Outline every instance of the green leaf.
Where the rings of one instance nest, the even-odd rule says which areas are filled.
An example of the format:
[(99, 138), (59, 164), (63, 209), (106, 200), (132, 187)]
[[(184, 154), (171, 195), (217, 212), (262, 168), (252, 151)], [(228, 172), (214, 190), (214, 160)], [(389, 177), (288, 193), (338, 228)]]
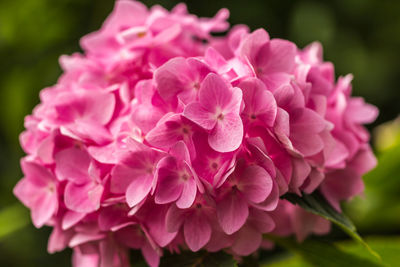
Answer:
[(236, 263), (232, 256), (227, 254), (223, 252), (213, 253), (209, 253), (205, 251), (201, 251), (196, 253), (190, 252), (184, 252), (180, 254), (166, 255), (161, 258), (160, 267), (237, 267)]
[(310, 194), (303, 194), (302, 197), (295, 194), (290, 193), (283, 196), (283, 198), (291, 202), (300, 206), (304, 209), (312, 213), (320, 216), (332, 222), (337, 225), (345, 232), (355, 240), (361, 244), (373, 255), (380, 260), (380, 256), (376, 252), (372, 250), (369, 246), (361, 237), (357, 232), (355, 225), (351, 221), (346, 215), (335, 210), (325, 199), (322, 195), (317, 192)]
[[(367, 237), (366, 239), (371, 247), (381, 255), (383, 261), (379, 261), (373, 256), (367, 252), (355, 242), (350, 240), (338, 242), (334, 245), (338, 250), (356, 256), (357, 260), (363, 259), (363, 263), (362, 267), (364, 267), (365, 260), (371, 261), (365, 264), (376, 264), (379, 266), (398, 266), (400, 261), (400, 236), (388, 237), (376, 236), (374, 237)], [(303, 257), (301, 251), (294, 252), (292, 246), (290, 249), (296, 254), (288, 254), (284, 257), (279, 258), (272, 262), (261, 263), (261, 267), (309, 267), (314, 265), (305, 257)], [(324, 246), (327, 244), (316, 241), (312, 241), (320, 246)], [(324, 248), (322, 252), (317, 248), (317, 253), (322, 253), (327, 250)], [(277, 243), (282, 245), (282, 241), (278, 239)], [(309, 241), (304, 245), (309, 246)], [(335, 263), (338, 256), (336, 254)], [(287, 242), (287, 240), (283, 240), (283, 242)], [(289, 244), (293, 246), (297, 244)], [(275, 237), (270, 238), (275, 240)], [(298, 245), (302, 246), (303, 244)], [(342, 264), (340, 265), (347, 266)]]
[[(306, 240), (305, 242), (299, 243), (292, 239), (286, 238), (282, 238), (271, 236), (266, 236), (279, 245), (295, 253), (295, 260), (292, 258), (284, 264), (277, 263), (271, 266), (310, 266), (314, 266), (335, 267), (339, 266), (344, 267), (374, 267), (387, 266), (376, 259), (370, 259), (351, 253), (339, 248), (335, 244), (314, 240)], [(303, 260), (305, 262), (299, 263), (299, 259)], [(301, 258), (296, 258), (296, 256)]]
[(29, 214), (26, 208), (21, 205), (19, 202), (1, 210), (0, 213), (0, 240), (1, 240), (6, 236), (24, 227), (29, 224), (30, 221)]
[[(378, 252), (382, 258), (382, 262), (387, 266), (399, 266), (400, 258), (400, 236), (375, 236), (366, 238), (368, 243), (374, 251)], [(337, 244), (339, 248), (351, 253), (367, 258), (371, 260), (377, 260), (362, 249), (353, 242), (349, 241), (345, 241), (343, 242), (338, 242)]]

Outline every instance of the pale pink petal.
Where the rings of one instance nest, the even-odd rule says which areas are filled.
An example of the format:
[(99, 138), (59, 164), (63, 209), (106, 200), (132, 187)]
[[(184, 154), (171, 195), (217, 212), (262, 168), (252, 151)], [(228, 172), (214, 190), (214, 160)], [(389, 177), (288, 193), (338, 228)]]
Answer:
[(155, 71), (154, 75), (157, 85), (158, 91), (160, 95), (163, 99), (167, 100), (175, 96), (180, 92), (185, 91), (186, 87), (189, 82), (189, 78), (187, 74), (188, 70), (188, 66), (186, 62), (186, 58), (178, 57), (170, 60)]
[(223, 109), (231, 103), (232, 97), (232, 92), (228, 85), (219, 75), (210, 72), (204, 80), (200, 89), (199, 94), (199, 100), (203, 108), (204, 108), (210, 112), (214, 113), (218, 108)]
[(177, 141), (182, 140), (183, 136), (183, 132), (181, 132), (182, 123), (181, 120), (181, 115), (174, 115), (170, 116), (168, 120), (162, 123), (159, 122), (156, 127), (149, 131), (146, 136), (146, 141), (153, 146), (159, 148), (170, 148), (172, 144), (176, 143)]
[(72, 232), (74, 231), (66, 231), (62, 230), (58, 225), (53, 228), (53, 229), (49, 237), (47, 248), (47, 251), (51, 254), (64, 250), (68, 245), (69, 241), (74, 233)]
[(258, 79), (254, 78), (250, 78), (241, 82), (241, 83), (237, 86), (243, 90), (243, 98), (245, 103), (245, 107), (244, 112), (246, 115), (246, 121), (252, 122), (258, 120), (270, 127), (273, 126), (277, 111), (277, 105), (274, 97), (271, 92), (267, 90), (263, 82)]
[(190, 178), (188, 180), (184, 182), (183, 187), (183, 189), (181, 195), (177, 201), (176, 204), (179, 208), (184, 209), (188, 208), (192, 205), (194, 201), (196, 196), (197, 188), (196, 182), (194, 179)]
[(203, 128), (207, 130), (209, 130), (213, 129), (216, 124), (217, 120), (217, 118), (211, 113), (203, 107), (200, 103), (196, 102), (194, 102), (185, 107), (183, 114), (183, 116), (197, 124)]
[(33, 224), (38, 228), (42, 227), (45, 223), (49, 221), (49, 220), (57, 210), (58, 208), (58, 203), (57, 194), (49, 191), (50, 192), (45, 192), (36, 198), (36, 199), (31, 209), (31, 215)]
[(70, 228), (77, 223), (86, 216), (86, 213), (81, 213), (73, 211), (70, 210), (65, 213), (62, 220), (62, 229), (65, 230), (69, 229)]
[(88, 173), (88, 169), (90, 164), (90, 157), (87, 152), (75, 147), (72, 147), (61, 151), (55, 155), (56, 169), (55, 169), (57, 176), (60, 180), (67, 180), (71, 181), (76, 184), (84, 184), (90, 180)]
[(248, 35), (241, 48), (241, 52), (242, 56), (246, 57), (251, 62), (256, 62), (259, 50), (263, 46), (269, 42), (269, 36), (267, 32), (263, 29), (258, 29)]
[(318, 153), (324, 148), (324, 144), (322, 139), (319, 135), (315, 134), (310, 134), (306, 132), (294, 132), (294, 133), (290, 138), (292, 141), (294, 148), (295, 148), (305, 156), (305, 157), (314, 155)]
[(297, 49), (294, 43), (285, 40), (277, 39), (273, 39), (265, 46), (262, 49), (261, 48), (255, 63), (257, 67), (261, 67), (263, 73), (267, 73), (284, 72), (288, 73), (292, 72), (295, 65), (295, 58)]
[(211, 234), (211, 228), (209, 223), (206, 217), (202, 214), (195, 213), (185, 219), (184, 228), (184, 232), (185, 240), (189, 248), (194, 252), (200, 250), (210, 240)]
[(225, 233), (231, 234), (239, 230), (244, 224), (247, 218), (249, 213), (249, 209), (247, 204), (245, 200), (237, 194), (233, 193), (228, 193), (222, 200), (217, 203), (217, 214), (219, 222), (221, 226)]
[(103, 233), (90, 233), (78, 232), (73, 236), (69, 242), (69, 247), (73, 247), (78, 246), (82, 244), (84, 244), (88, 242), (95, 241), (103, 239), (103, 238), (107, 236)]
[(129, 185), (126, 191), (126, 200), (129, 206), (132, 207), (136, 205), (142, 201), (149, 193), (151, 189), (154, 175), (150, 174), (148, 175), (136, 176)]
[(103, 191), (103, 186), (99, 184), (98, 185), (89, 183), (81, 185), (77, 185), (70, 182), (66, 185), (65, 192), (64, 201), (67, 208), (77, 212), (84, 213), (88, 213), (99, 209), (100, 205), (100, 201)]
[(221, 121), (218, 121), (215, 127), (211, 132), (208, 139), (210, 147), (219, 152), (230, 152), (238, 149), (242, 142), (243, 136), (243, 124), (240, 116), (233, 113), (227, 113)]
[(238, 185), (239, 190), (240, 190), (246, 199), (252, 202), (257, 203), (264, 201), (271, 192), (273, 187), (273, 182), (271, 177), (265, 169), (257, 165), (253, 165), (246, 168), (241, 174), (239, 178)]

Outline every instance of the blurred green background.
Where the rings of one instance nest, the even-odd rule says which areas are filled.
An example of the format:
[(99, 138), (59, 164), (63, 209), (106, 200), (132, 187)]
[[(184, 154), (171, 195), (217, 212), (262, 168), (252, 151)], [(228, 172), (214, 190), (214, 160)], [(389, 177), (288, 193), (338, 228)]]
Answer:
[[(263, 26), (273, 37), (289, 39), (301, 47), (317, 39), (323, 44), (325, 59), (333, 62), (336, 67), (336, 75), (354, 74), (354, 94), (363, 96), (369, 102), (378, 106), (381, 112), (377, 121), (368, 128), (372, 129), (383, 123), (396, 118), (400, 110), (400, 85), (400, 1), (386, 0), (333, 0), (329, 1), (261, 0), (249, 0), (243, 1), (223, 0), (205, 1), (186, 1), (190, 12), (202, 16), (211, 16), (224, 6), (231, 11), (230, 24), (248, 24), (252, 30)], [(23, 129), (23, 119), (39, 101), (38, 94), (42, 88), (55, 84), (61, 72), (58, 62), (59, 55), (80, 51), (79, 44), (80, 37), (99, 28), (113, 6), (114, 0), (1, 0), (0, 5), (0, 199), (0, 211), (16, 202), (11, 190), (21, 176), (18, 160), (24, 155), (19, 146), (18, 135)], [(394, 244), (399, 243), (390, 257), (400, 253), (400, 240), (393, 237), (400, 234), (400, 138), (398, 122), (375, 129), (376, 141), (375, 149), (379, 155), (380, 166), (365, 177), (367, 186), (365, 198), (357, 198), (347, 209), (363, 236), (390, 235)], [(50, 256), (46, 251), (49, 229), (36, 229), (30, 224), (23, 229), (10, 235), (1, 235), (7, 228), (18, 227), (18, 214), (7, 214), (16, 217), (15, 225), (7, 225), (0, 219), (0, 266), (70, 266), (70, 250)], [(142, 1), (147, 5), (160, 4), (169, 9), (180, 1)], [(380, 236), (376, 244), (387, 243)]]

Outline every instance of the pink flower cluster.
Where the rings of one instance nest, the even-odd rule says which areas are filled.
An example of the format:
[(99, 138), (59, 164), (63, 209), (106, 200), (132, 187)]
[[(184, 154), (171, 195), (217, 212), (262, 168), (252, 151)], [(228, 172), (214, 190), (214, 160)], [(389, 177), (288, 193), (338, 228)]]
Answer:
[(250, 33), (244, 25), (234, 26), (225, 37), (213, 37), (210, 33), (228, 30), (228, 10), (222, 9), (212, 18), (199, 18), (188, 13), (184, 4), (179, 4), (170, 13), (158, 5), (148, 9), (139, 2), (123, 0), (116, 2), (115, 8), (100, 30), (82, 38), (81, 43), (84, 53), (61, 57), (60, 62), (64, 72), (56, 85), (40, 92), (41, 102), (25, 120), (26, 131), (21, 135), (21, 145), (28, 155), (20, 162), (25, 176), (14, 189), (14, 193), (30, 210), (35, 227), (46, 225), (54, 227), (47, 246), (50, 253), (69, 247), (74, 249), (73, 266), (129, 266), (129, 249), (140, 249), (149, 266), (157, 266), (165, 248), (174, 254), (186, 249), (197, 251), (202, 249), (213, 252), (223, 250), (238, 256), (249, 255), (259, 248), (273, 245), (261, 239), (264, 233), (287, 235), (295, 233), (300, 241), (311, 233), (323, 234), (329, 231), (329, 223), (279, 198), (287, 192), (299, 194), (319, 190), (336, 209), (340, 210), (339, 202), (348, 199), (364, 190), (361, 176), (375, 165), (375, 159), (368, 144), (369, 135), (362, 125), (373, 121), (377, 115), (377, 109), (359, 98), (351, 97), (351, 75), (342, 77), (335, 83), (333, 64), (322, 60), (321, 44), (314, 43), (302, 50), (289, 41), (271, 38), (263, 28)]

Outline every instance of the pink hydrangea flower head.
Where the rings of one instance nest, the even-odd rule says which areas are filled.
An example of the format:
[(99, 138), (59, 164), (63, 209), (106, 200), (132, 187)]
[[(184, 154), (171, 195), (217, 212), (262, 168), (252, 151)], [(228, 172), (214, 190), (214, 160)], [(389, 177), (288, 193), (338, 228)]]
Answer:
[(375, 166), (376, 160), (368, 143), (369, 135), (363, 124), (373, 122), (379, 111), (361, 98), (351, 96), (351, 76), (341, 77), (335, 82), (333, 64), (323, 61), (321, 44), (313, 43), (302, 50), (287, 40), (271, 39), (263, 28), (252, 32), (244, 25), (234, 26), (225, 37), (213, 37), (212, 33), (228, 30), (228, 11), (224, 8), (212, 18), (202, 18), (189, 14), (184, 4), (179, 4), (170, 12), (157, 5), (149, 9), (137, 1), (119, 0), (101, 29), (82, 38), (81, 43), (84, 53), (61, 57), (60, 62), (64, 72), (56, 85), (43, 90), (40, 95), (41, 102), (25, 120), (25, 131), (20, 135), (21, 146), (28, 155), (20, 162), (24, 176), (13, 189), (16, 197), (31, 210), (32, 221), (36, 227), (51, 226), (53, 230), (49, 240), (48, 250), (52, 253), (69, 247), (73, 249), (72, 263), (76, 267), (99, 266), (129, 266), (129, 250), (140, 250), (150, 267), (157, 267), (165, 249), (176, 254), (183, 250), (214, 252), (224, 250), (236, 256), (246, 256), (265, 246), (262, 236), (267, 232), (282, 236), (295, 234), (300, 242), (310, 234), (323, 234), (329, 231), (329, 222), (309, 213), (281, 198), (286, 193), (298, 194), (320, 192), (335, 209), (340, 211), (340, 202), (361, 193), (363, 189), (362, 175)]

